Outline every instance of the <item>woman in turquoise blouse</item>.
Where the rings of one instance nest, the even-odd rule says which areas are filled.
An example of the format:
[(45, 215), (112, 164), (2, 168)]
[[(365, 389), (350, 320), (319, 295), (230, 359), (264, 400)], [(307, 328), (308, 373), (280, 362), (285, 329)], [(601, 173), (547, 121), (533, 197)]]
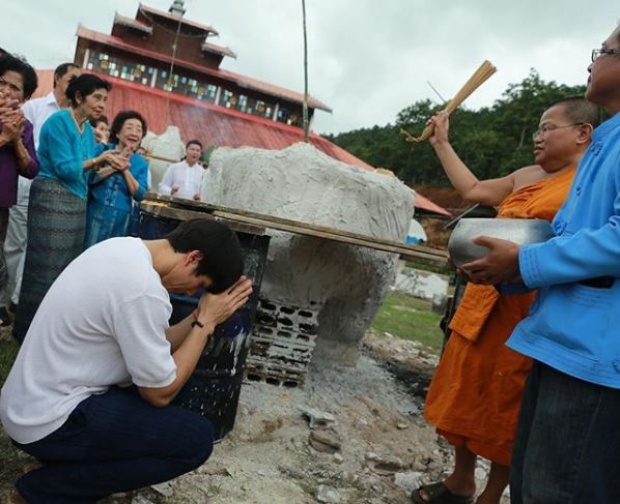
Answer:
[(106, 166), (90, 174), (85, 248), (108, 238), (128, 235), (133, 201), (140, 202), (148, 189), (148, 161), (136, 152), (147, 131), (146, 121), (140, 113), (133, 111), (122, 111), (114, 118), (111, 128), (111, 143), (102, 148), (117, 152), (124, 162), (120, 167)]
[(50, 286), (67, 265), (82, 252), (86, 220), (86, 202), (87, 190), (86, 173), (104, 162), (119, 165), (113, 152), (96, 155), (94, 134), (88, 121), (103, 114), (110, 86), (108, 82), (92, 74), (84, 74), (74, 79), (67, 88), (66, 94), (70, 102), (70, 108), (58, 111), (48, 118), (41, 129), (38, 152), (40, 170), (31, 187), (29, 203), (28, 238), (21, 295), (13, 327), (13, 334), (20, 342), (24, 338), (38, 307)]

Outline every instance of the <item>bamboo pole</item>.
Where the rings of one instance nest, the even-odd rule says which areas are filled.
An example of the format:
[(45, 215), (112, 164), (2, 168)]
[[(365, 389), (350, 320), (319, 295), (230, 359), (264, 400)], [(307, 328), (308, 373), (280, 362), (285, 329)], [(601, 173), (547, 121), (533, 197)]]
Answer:
[(304, 96), (302, 112), (304, 135), (304, 142), (309, 143), (309, 128), (308, 95), (308, 55), (307, 32), (307, 26), (306, 13), (305, 0), (302, 0), (303, 28), (304, 54)]
[[(496, 72), (496, 67), (492, 65), (489, 61), (485, 60), (451, 100), (447, 105), (443, 111), (449, 114), (455, 110), (477, 89), (492, 75)], [(407, 141), (417, 143), (426, 140), (432, 136), (434, 129), (432, 125), (428, 125), (419, 137), (414, 137), (402, 128), (400, 132), (405, 135)]]

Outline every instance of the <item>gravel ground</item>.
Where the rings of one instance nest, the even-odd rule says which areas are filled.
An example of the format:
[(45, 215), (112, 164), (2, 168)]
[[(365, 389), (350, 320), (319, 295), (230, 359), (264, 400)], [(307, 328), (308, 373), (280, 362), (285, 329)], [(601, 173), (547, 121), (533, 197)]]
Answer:
[[(321, 502), (328, 503), (385, 504), (410, 503), (409, 492), (420, 484), (442, 478), (452, 465), (451, 450), (421, 418), (424, 394), (437, 360), (411, 342), (369, 334), (365, 339), (361, 355), (355, 367), (311, 367), (304, 387), (286, 389), (259, 382), (243, 384), (235, 427), (215, 449), (209, 461), (198, 470), (163, 485), (107, 499), (105, 504), (186, 504), (195, 503), (224, 504), (300, 504)], [(5, 493), (11, 488), (11, 480), (33, 461), (27, 457), (19, 456), (1, 439), (9, 456), (0, 464), (0, 491)], [(477, 477), (486, 478), (488, 463), (480, 462)]]

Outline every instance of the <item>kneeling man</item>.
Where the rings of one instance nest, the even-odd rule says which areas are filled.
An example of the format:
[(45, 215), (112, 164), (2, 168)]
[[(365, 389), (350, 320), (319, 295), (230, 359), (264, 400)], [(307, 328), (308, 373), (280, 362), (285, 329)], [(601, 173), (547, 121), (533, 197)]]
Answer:
[[(246, 302), (252, 291), (251, 282), (242, 276), (243, 263), (240, 245), (234, 232), (221, 223), (204, 219), (185, 221), (164, 239), (112, 238), (88, 249), (68, 266), (50, 288), (36, 314), (0, 395), (0, 418), (5, 430), (17, 447), (39, 459), (43, 465), (19, 478), (15, 488), (27, 503), (92, 503), (116, 492), (128, 491), (175, 478), (203, 464), (211, 454), (213, 439), (211, 422), (198, 414), (174, 405), (173, 401), (194, 370), (213, 330)], [(194, 313), (174, 326), (167, 325), (172, 309), (168, 292), (192, 295), (200, 288), (207, 289)]]

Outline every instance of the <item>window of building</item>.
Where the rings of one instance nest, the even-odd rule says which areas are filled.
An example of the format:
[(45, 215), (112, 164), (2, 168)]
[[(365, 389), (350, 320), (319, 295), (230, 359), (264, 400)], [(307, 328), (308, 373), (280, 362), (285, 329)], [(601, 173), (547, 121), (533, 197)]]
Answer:
[[(263, 118), (272, 119), (276, 108), (275, 103), (271, 103), (223, 88), (199, 79), (178, 73), (171, 74), (168, 70), (161, 69), (114, 56), (102, 51), (98, 52), (91, 49), (86, 65), (86, 69), (148, 86), (154, 85), (156, 88), (186, 96)], [(275, 119), (279, 122), (290, 125), (298, 126), (302, 125), (301, 115), (298, 109), (292, 110), (281, 105)], [(153, 84), (153, 75), (157, 76)]]
[(137, 82), (146, 85), (150, 85), (150, 76), (155, 70), (154, 68), (138, 63), (111, 56), (108, 53), (92, 51), (85, 67), (89, 70), (105, 74), (133, 82)]
[(273, 114), (273, 106), (261, 100), (257, 100), (255, 104), (255, 109), (254, 113), (259, 116), (271, 119)]
[(285, 124), (300, 127), (302, 126), (302, 119), (300, 114), (291, 111), (285, 107), (281, 106), (278, 112), (276, 120)]
[(239, 97), (233, 91), (227, 90), (223, 90), (223, 93), (221, 93), (220, 98), (218, 105), (225, 106), (223, 107), (229, 108), (236, 109), (239, 101)]

